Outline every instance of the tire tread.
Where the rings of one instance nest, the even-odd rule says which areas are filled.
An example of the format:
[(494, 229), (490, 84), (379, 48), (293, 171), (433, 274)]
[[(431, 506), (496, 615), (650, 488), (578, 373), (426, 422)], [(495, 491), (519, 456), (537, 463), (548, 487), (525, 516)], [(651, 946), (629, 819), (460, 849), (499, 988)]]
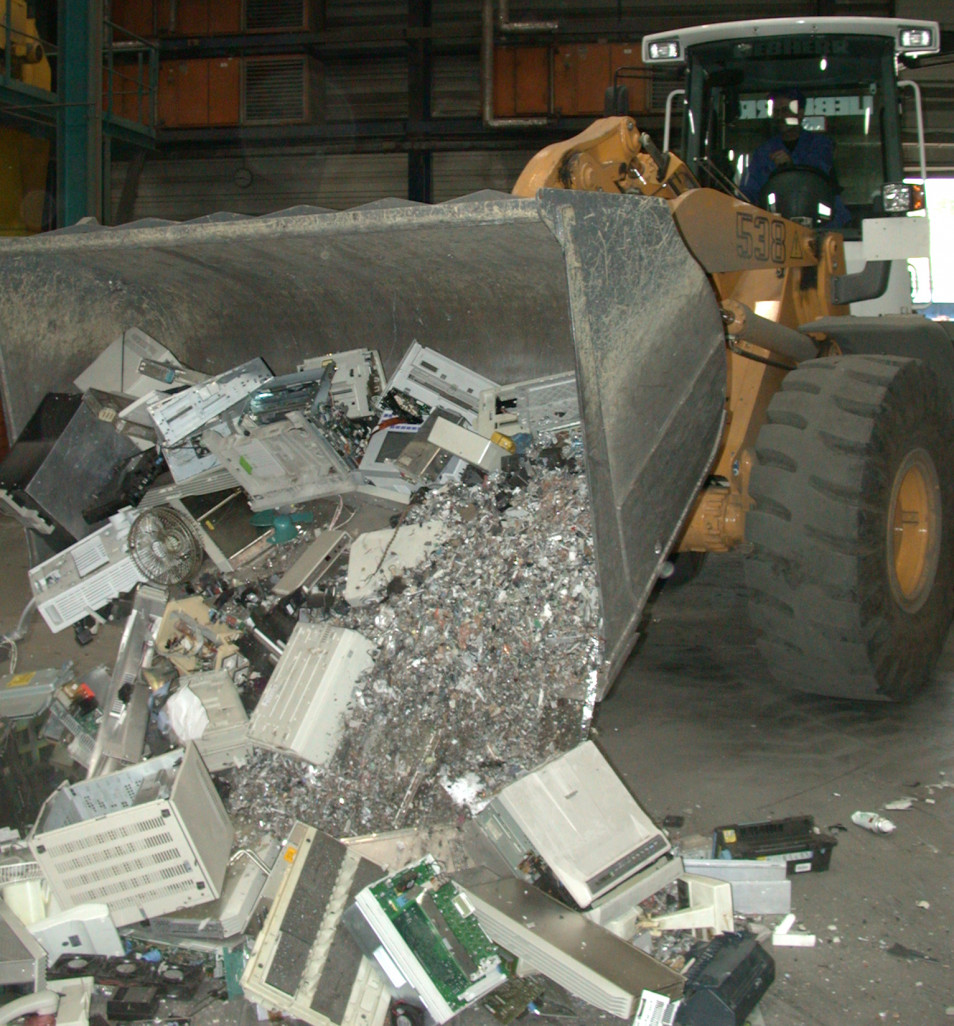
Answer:
[[(949, 399), (932, 372), (918, 361), (900, 357), (860, 355), (811, 360), (789, 373), (773, 398), (757, 440), (749, 490), (755, 505), (746, 518), (746, 537), (752, 548), (745, 564), (751, 624), (759, 631), (758, 646), (779, 681), (798, 690), (863, 700), (898, 700), (926, 684), (943, 644), (954, 609), (954, 437)], [(892, 446), (914, 445), (919, 438), (931, 453), (942, 484), (943, 528), (937, 579), (924, 613), (906, 614), (892, 601), (887, 584), (886, 521)]]

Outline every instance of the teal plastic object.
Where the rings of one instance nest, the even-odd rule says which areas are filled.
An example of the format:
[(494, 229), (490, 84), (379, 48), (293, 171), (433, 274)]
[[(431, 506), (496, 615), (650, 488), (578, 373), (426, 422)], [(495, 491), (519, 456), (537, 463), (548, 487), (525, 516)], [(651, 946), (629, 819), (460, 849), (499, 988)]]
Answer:
[(254, 526), (273, 526), (273, 532), (268, 540), (274, 544), (285, 544), (295, 539), (298, 533), (296, 525), (304, 523), (313, 523), (314, 515), (309, 511), (289, 512), (282, 512), (276, 509), (256, 512), (251, 519)]

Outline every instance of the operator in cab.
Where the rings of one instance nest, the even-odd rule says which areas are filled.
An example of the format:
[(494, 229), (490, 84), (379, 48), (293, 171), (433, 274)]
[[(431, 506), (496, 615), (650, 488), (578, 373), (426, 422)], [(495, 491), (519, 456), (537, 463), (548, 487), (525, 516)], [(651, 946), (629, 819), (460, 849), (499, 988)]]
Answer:
[(820, 171), (831, 179), (835, 189), (830, 223), (832, 227), (843, 227), (850, 223), (851, 216), (838, 192), (834, 163), (834, 148), (830, 137), (824, 133), (804, 130), (805, 98), (799, 89), (775, 91), (769, 98), (772, 123), (772, 136), (754, 151), (741, 184), (741, 190), (752, 203), (760, 205), (762, 191), (772, 174), (785, 167), (808, 167)]

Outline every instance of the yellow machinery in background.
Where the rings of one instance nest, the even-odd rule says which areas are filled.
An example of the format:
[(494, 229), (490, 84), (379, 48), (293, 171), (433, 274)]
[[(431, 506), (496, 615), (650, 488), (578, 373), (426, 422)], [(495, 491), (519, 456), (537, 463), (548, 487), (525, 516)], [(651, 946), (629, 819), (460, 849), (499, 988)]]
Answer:
[[(9, 125), (0, 125), (0, 236), (19, 236), (41, 231), (45, 202), (50, 149), (49, 138), (34, 135)], [(29, 17), (26, 0), (0, 0), (0, 47), (4, 77), (31, 87), (49, 92), (51, 88), (51, 71), (34, 19)]]

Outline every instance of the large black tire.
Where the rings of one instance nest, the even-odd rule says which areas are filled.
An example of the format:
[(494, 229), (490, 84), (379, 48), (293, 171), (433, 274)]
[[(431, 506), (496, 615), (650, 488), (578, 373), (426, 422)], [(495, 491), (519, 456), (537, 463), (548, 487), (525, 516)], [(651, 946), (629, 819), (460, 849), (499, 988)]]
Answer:
[(862, 700), (901, 701), (927, 684), (945, 640), (954, 610), (954, 428), (950, 400), (932, 371), (919, 361), (888, 356), (844, 356), (807, 362), (788, 374), (768, 408), (767, 420), (758, 437), (750, 488), (755, 505), (746, 518), (746, 535), (752, 550), (745, 563), (751, 621), (760, 633), (758, 645), (777, 681), (802, 691)]

